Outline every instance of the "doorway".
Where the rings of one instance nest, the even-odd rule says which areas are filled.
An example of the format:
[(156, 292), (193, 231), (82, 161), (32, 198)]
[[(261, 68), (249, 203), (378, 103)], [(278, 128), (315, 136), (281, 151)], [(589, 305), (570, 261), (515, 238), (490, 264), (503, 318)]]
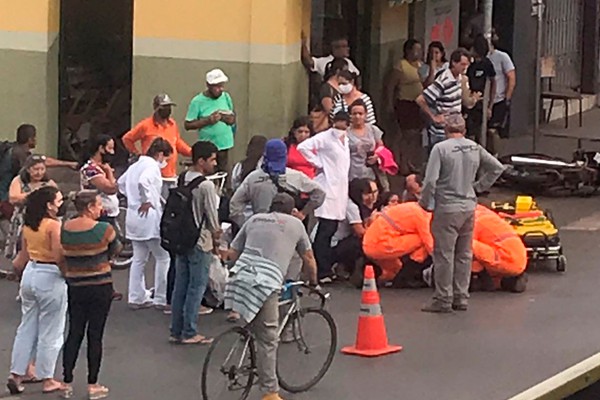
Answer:
[[(133, 0), (106, 0), (100, 1), (78, 0), (61, 0), (60, 14), (59, 95), (59, 156), (64, 159), (79, 160), (83, 155), (90, 137), (100, 133), (107, 134), (119, 139), (130, 128), (131, 114), (132, 53), (133, 31)], [(117, 152), (123, 155), (124, 150)]]
[[(364, 89), (368, 90), (369, 81), (372, 1), (342, 0), (312, 0), (311, 41), (311, 54), (318, 56), (327, 56), (330, 52), (330, 41), (334, 38), (347, 37), (351, 50), (350, 57), (361, 72), (361, 83)], [(315, 74), (311, 74), (311, 101), (314, 101), (314, 94), (318, 94), (321, 83), (320, 77)]]

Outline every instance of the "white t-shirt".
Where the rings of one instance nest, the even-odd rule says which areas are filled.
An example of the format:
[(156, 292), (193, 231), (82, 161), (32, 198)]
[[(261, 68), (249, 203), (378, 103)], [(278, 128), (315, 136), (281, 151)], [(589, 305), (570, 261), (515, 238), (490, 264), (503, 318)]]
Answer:
[[(312, 72), (316, 72), (322, 77), (324, 77), (326, 70), (328, 64), (334, 60), (334, 55), (330, 55), (325, 57), (312, 57), (313, 65)], [(349, 58), (345, 58), (348, 64), (348, 70), (356, 75), (360, 75), (360, 71), (355, 65)]]
[(508, 82), (505, 74), (515, 70), (514, 64), (508, 54), (499, 50), (494, 50), (488, 57), (493, 64), (496, 74), (496, 91), (494, 103), (495, 104), (502, 101), (506, 98), (506, 93)]
[(332, 239), (331, 247), (337, 246), (335, 245), (344, 239), (345, 239), (353, 234), (353, 230), (352, 225), (358, 224), (362, 224), (362, 221), (359, 208), (352, 200), (348, 199), (347, 207), (346, 212), (346, 216), (345, 220), (338, 224), (338, 228)]

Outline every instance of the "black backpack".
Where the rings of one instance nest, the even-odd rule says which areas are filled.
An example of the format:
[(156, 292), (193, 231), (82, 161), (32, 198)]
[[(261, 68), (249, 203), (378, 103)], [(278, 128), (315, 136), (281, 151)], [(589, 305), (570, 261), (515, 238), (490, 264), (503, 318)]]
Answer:
[(170, 189), (163, 215), (161, 219), (160, 226), (161, 246), (169, 252), (181, 255), (185, 254), (197, 244), (200, 234), (200, 230), (204, 221), (204, 216), (199, 227), (196, 223), (193, 211), (193, 196), (192, 191), (205, 181), (205, 177), (201, 176), (194, 179), (189, 184), (185, 185), (185, 172), (179, 176), (177, 187)]

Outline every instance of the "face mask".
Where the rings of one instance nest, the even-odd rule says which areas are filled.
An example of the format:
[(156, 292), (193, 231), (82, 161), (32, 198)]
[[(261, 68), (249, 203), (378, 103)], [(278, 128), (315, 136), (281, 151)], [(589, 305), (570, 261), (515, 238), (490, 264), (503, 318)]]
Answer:
[(168, 164), (166, 160), (163, 160), (158, 162), (159, 168), (161, 169), (165, 168)]
[(169, 118), (171, 114), (171, 110), (169, 109), (159, 109), (157, 113), (158, 114), (160, 118), (164, 119), (168, 119)]
[(352, 90), (353, 89), (353, 85), (348, 83), (344, 84), (340, 84), (339, 86), (339, 90), (341, 94), (349, 94)]
[(114, 154), (110, 153), (104, 153), (101, 155), (102, 159), (102, 163), (106, 164), (110, 164), (113, 160), (114, 158)]

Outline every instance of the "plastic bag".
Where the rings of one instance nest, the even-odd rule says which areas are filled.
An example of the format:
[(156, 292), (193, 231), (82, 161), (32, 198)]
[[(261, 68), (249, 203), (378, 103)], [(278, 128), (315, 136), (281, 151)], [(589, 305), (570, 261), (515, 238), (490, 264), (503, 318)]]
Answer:
[(228, 275), (228, 270), (217, 256), (213, 255), (209, 268), (209, 282), (208, 289), (205, 295), (205, 301), (209, 307), (216, 308), (220, 307), (223, 304), (224, 300), (225, 287)]

